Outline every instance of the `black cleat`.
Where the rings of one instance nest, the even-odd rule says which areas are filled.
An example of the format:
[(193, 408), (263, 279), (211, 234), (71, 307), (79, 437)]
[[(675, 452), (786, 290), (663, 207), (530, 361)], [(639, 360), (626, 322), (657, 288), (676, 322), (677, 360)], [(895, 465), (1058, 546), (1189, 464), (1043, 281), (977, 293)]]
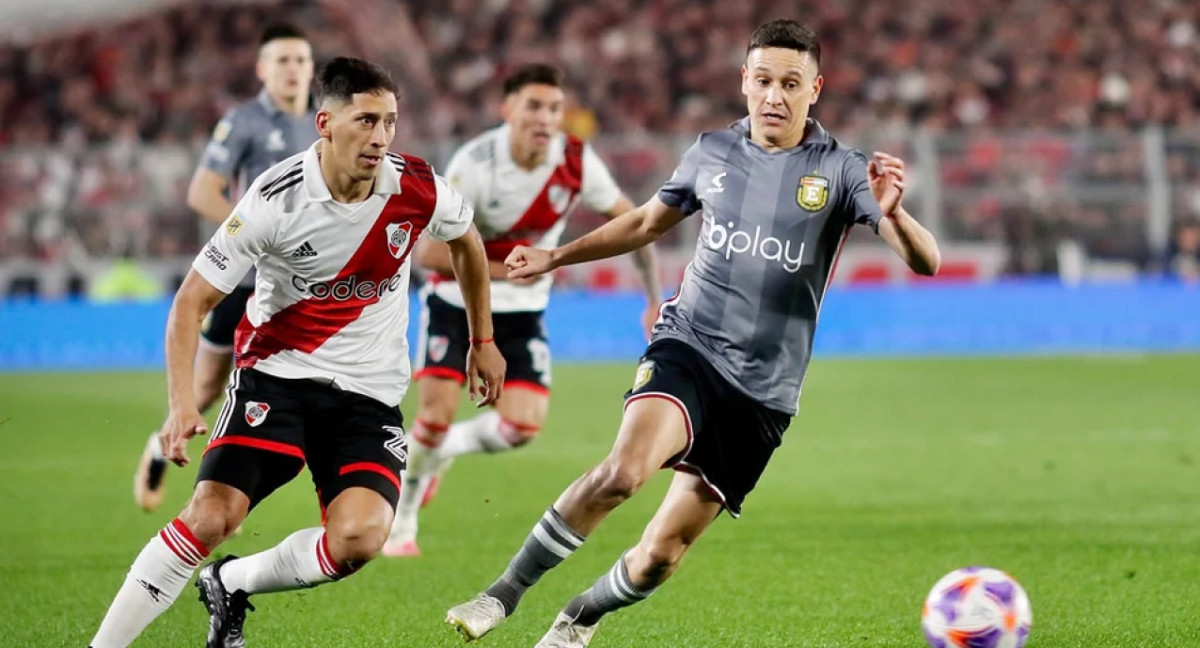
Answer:
[(197, 577), (195, 585), (199, 590), (199, 600), (204, 604), (210, 615), (210, 625), (206, 648), (245, 648), (243, 627), (247, 610), (253, 611), (255, 608), (249, 603), (247, 594), (240, 590), (231, 594), (226, 589), (219, 576), (219, 570), (222, 564), (237, 557), (229, 555), (202, 568)]
[(140, 458), (134, 478), (134, 498), (137, 505), (145, 511), (155, 511), (165, 498), (165, 479), (168, 466), (167, 460), (161, 457), (157, 451), (159, 442), (156, 434), (150, 436)]

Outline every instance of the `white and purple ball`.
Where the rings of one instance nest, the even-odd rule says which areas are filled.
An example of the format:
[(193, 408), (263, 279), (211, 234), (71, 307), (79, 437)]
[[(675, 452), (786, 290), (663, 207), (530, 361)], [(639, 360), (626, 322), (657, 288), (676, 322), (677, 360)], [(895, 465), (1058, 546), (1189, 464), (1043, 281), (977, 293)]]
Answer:
[(951, 572), (937, 582), (927, 597), (922, 614), (922, 625), (925, 637), (932, 648), (1022, 648), (1027, 641), (1032, 623), (1032, 612), (1027, 594), (1018, 582), (1003, 571), (985, 567), (967, 567)]

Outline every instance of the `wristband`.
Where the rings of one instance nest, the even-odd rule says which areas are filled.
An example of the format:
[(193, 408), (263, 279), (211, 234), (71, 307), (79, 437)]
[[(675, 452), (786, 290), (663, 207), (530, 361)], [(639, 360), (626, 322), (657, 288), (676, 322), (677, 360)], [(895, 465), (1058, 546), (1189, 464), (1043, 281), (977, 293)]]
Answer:
[(470, 345), (475, 346), (479, 346), (485, 344), (494, 342), (494, 337), (480, 339), (478, 338), (470, 338), (469, 341)]

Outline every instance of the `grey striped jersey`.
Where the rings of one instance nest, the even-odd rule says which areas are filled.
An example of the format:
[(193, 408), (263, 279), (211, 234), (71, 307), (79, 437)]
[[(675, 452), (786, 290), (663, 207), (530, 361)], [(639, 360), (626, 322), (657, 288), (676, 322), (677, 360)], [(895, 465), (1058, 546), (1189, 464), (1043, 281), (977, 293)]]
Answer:
[[(290, 115), (277, 107), (264, 88), (255, 99), (242, 103), (230, 109), (217, 124), (203, 154), (201, 165), (219, 174), (229, 182), (229, 198), (234, 204), (257, 177), (274, 165), (306, 149), (319, 138), (315, 123), (316, 108), (312, 104), (304, 115)], [(201, 240), (209, 238), (218, 226), (201, 219)], [(240, 285), (246, 287), (254, 287), (254, 272), (250, 271)]]
[(315, 125), (316, 108), (311, 106), (305, 114), (293, 116), (278, 109), (264, 88), (256, 98), (231, 108), (218, 123), (204, 152), (201, 164), (224, 177), (236, 187), (237, 193), (231, 192), (230, 198), (234, 203), (259, 175), (282, 160), (305, 150), (319, 138)]
[(765, 407), (795, 415), (803, 379), (809, 362), (818, 315), (838, 252), (851, 226), (865, 223), (877, 231), (883, 215), (869, 188), (865, 154), (841, 144), (811, 118), (801, 146), (771, 154), (750, 140), (748, 117), (723, 130), (703, 133), (685, 154), (673, 176), (658, 191), (659, 200), (688, 214), (698, 213), (703, 220), (694, 256), (687, 268), (679, 293), (664, 305), (652, 339), (677, 339), (695, 348), (729, 381)]

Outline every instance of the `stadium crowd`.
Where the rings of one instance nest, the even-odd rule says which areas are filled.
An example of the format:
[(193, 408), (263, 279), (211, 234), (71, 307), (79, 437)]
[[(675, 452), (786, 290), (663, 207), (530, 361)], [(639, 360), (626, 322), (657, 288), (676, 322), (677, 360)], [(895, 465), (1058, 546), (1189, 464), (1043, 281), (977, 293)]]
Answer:
[(721, 2), (713, 0), (447, 0), (439, 3), (386, 0), (303, 1), (280, 4), (195, 5), (0, 49), (0, 258), (57, 259), (73, 254), (159, 257), (191, 252), (197, 244), (197, 227), (180, 200), (198, 150), (225, 108), (254, 93), (257, 32), (267, 23), (286, 18), (307, 30), (319, 59), (342, 52), (378, 60), (395, 71), (404, 89), (405, 109), (396, 144), (444, 163), (446, 147), (496, 122), (497, 80), (511, 64), (553, 61), (565, 68), (574, 99), (566, 127), (587, 138), (599, 137), (617, 175), (639, 199), (652, 189), (696, 132), (722, 126), (745, 112), (730, 76), (742, 58), (745, 36), (764, 17), (800, 14), (822, 37), (826, 89), (813, 114), (844, 140), (906, 144), (922, 132), (937, 142), (946, 234), (958, 240), (1004, 240), (1021, 252), (1009, 263), (1011, 272), (1052, 272), (1054, 242), (1063, 235), (1079, 238), (1093, 255), (1127, 258), (1149, 267), (1155, 254), (1144, 237), (1147, 165), (1140, 128), (1157, 124), (1186, 134), (1167, 139), (1165, 164), (1174, 218), (1187, 219), (1200, 210), (1200, 4), (1174, 0), (1128, 3), (1077, 0), (913, 0), (900, 11), (882, 0)]

